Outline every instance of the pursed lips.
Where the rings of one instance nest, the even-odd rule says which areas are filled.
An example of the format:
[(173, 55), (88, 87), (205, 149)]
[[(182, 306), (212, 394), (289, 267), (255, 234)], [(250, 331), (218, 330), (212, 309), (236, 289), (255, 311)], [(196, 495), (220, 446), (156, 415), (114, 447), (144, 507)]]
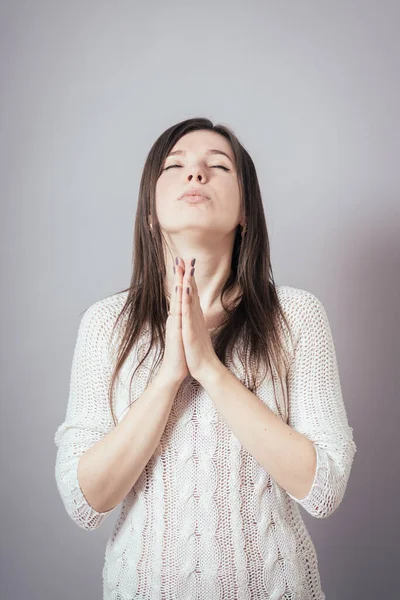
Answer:
[(193, 190), (189, 190), (183, 194), (180, 198), (181, 199), (182, 199), (188, 196), (202, 196), (207, 199), (209, 199), (209, 198), (202, 190), (198, 189), (191, 189)]

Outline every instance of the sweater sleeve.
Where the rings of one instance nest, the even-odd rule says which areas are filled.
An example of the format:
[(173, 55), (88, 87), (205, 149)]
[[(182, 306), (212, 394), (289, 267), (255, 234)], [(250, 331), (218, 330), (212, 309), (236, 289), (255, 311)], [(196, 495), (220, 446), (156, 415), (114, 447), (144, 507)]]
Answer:
[(343, 499), (357, 447), (353, 439), (353, 430), (348, 424), (346, 411), (342, 396), (338, 367), (333, 339), (326, 311), (320, 300), (310, 292), (303, 290), (293, 299), (295, 306), (292, 317), (295, 322), (296, 340), (293, 358), (287, 375), (288, 393), (288, 424), (313, 442), (316, 454), (316, 469), (313, 482), (309, 492), (305, 497), (300, 499), (287, 494), (315, 518), (325, 518), (334, 512)]
[(99, 441), (114, 427), (108, 397), (108, 388), (112, 373), (109, 348), (109, 333), (112, 323), (109, 309), (102, 299), (88, 307), (80, 322), (72, 360), (68, 400), (65, 419), (55, 432), (54, 441), (58, 449), (56, 458), (55, 475), (58, 490), (68, 515), (80, 527), (86, 530), (93, 530), (99, 527), (106, 518), (116, 507), (102, 513), (96, 511), (87, 501), (80, 486), (78, 478), (78, 464), (81, 457), (88, 449)]

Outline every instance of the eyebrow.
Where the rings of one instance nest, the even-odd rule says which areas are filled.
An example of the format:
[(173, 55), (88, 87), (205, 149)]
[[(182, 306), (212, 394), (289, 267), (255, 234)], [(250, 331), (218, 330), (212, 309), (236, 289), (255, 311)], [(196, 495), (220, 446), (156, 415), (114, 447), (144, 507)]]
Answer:
[[(233, 161), (229, 155), (225, 152), (221, 150), (217, 149), (210, 149), (206, 151), (206, 155), (211, 155), (220, 154), (226, 156), (232, 163), (233, 165)], [(185, 155), (187, 151), (181, 150), (177, 150), (172, 152), (167, 156), (168, 157), (174, 155)]]

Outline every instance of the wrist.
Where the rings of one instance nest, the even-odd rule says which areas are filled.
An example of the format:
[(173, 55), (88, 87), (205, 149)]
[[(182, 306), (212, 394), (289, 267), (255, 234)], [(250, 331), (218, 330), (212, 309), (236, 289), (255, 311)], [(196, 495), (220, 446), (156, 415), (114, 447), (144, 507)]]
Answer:
[(161, 383), (161, 385), (165, 387), (165, 386), (173, 388), (177, 392), (182, 383), (184, 379), (175, 377), (163, 367), (160, 367), (156, 377), (157, 377), (157, 381)]
[(207, 365), (207, 366), (197, 379), (202, 386), (206, 389), (213, 386), (217, 384), (218, 380), (222, 377), (224, 372), (226, 369), (225, 365), (217, 358), (216, 359)]

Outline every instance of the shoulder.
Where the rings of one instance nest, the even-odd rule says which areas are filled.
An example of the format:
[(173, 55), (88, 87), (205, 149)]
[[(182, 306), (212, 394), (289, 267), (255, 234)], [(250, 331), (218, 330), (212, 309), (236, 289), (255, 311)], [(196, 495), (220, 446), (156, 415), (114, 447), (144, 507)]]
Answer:
[(89, 335), (109, 339), (119, 315), (127, 299), (128, 291), (119, 292), (98, 300), (89, 305), (83, 312), (79, 326), (79, 331), (80, 335)]
[(90, 320), (94, 319), (99, 322), (103, 322), (105, 323), (109, 321), (119, 314), (123, 307), (128, 296), (128, 292), (119, 292), (95, 301), (84, 310), (82, 320)]
[(318, 296), (307, 290), (286, 285), (276, 285), (278, 298), (282, 309), (293, 333), (297, 337), (303, 332), (313, 327), (327, 324), (327, 316), (325, 308)]
[(314, 309), (322, 306), (321, 300), (313, 293), (307, 290), (286, 285), (277, 285), (276, 288), (279, 300), (283, 308), (290, 313), (300, 312)]

